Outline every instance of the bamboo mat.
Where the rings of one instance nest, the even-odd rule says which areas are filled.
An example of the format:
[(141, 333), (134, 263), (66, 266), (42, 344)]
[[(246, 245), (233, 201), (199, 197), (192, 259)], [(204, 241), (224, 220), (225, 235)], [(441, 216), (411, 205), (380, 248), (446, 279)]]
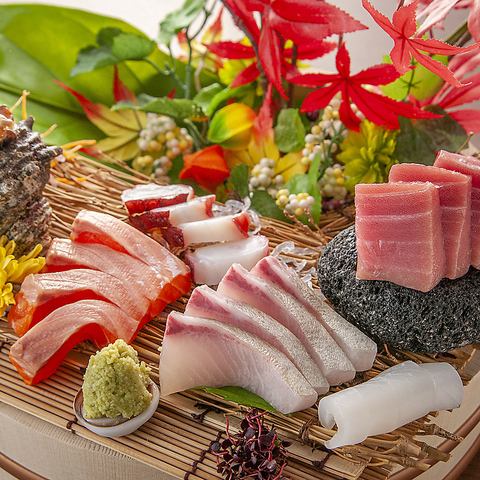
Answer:
[[(77, 424), (72, 409), (73, 398), (81, 386), (84, 368), (93, 350), (86, 343), (74, 350), (58, 372), (45, 382), (33, 387), (26, 386), (8, 361), (9, 348), (16, 338), (6, 322), (0, 322), (0, 400), (55, 425), (129, 456), (178, 478), (201, 479), (207, 480), (219, 478), (214, 457), (208, 452), (209, 444), (224, 435), (225, 414), (229, 414), (234, 429), (244, 408), (213, 395), (198, 391), (189, 391), (162, 399), (154, 417), (138, 431), (126, 437), (111, 439), (99, 437)], [(292, 441), (289, 464), (284, 474), (293, 479), (351, 479), (384, 480), (394, 465), (413, 466), (419, 468), (419, 472), (428, 468), (430, 462), (449, 460), (447, 455), (421, 441), (422, 435), (456, 438), (434, 425), (434, 414), (412, 423), (390, 434), (372, 437), (356, 447), (345, 447), (334, 452), (327, 452), (321, 445), (335, 433), (319, 426), (315, 407), (292, 415), (268, 414), (267, 419), (275, 423), (281, 436)], [(121, 172), (83, 157), (68, 155), (68, 160), (52, 165), (52, 179), (45, 192), (55, 212), (51, 231), (53, 236), (64, 237), (69, 236), (71, 223), (78, 211), (85, 208), (109, 213), (119, 218), (126, 218), (120, 202), (120, 193), (133, 184), (149, 182), (148, 178), (134, 171)], [(292, 225), (269, 219), (262, 219), (262, 233), (268, 236), (272, 248), (285, 241), (293, 241), (297, 246), (311, 248), (313, 253), (297, 257), (306, 261), (307, 268), (315, 265), (322, 248), (330, 239), (353, 222), (353, 211), (351, 207), (340, 213), (332, 213), (324, 216), (318, 229), (312, 231), (298, 223)], [(458, 369), (465, 383), (472, 377), (463, 372), (474, 352), (474, 347), (466, 347), (445, 355), (429, 356), (390, 350), (385, 346), (379, 353), (372, 370), (359, 375), (351, 384), (369, 379), (389, 367), (407, 359), (419, 362), (447, 361)], [(143, 360), (151, 365), (154, 378), (158, 381), (158, 361), (167, 313), (172, 309), (183, 311), (188, 296), (170, 306), (161, 316), (148, 324), (140, 333), (134, 345)]]

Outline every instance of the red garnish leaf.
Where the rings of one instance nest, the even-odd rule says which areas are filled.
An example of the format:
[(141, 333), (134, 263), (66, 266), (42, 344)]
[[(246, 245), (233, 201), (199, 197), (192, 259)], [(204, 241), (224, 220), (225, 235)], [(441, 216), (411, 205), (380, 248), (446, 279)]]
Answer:
[(476, 134), (480, 133), (480, 110), (468, 109), (463, 109), (452, 112), (448, 112), (451, 117), (461, 125), (468, 134)]
[(113, 91), (114, 98), (116, 102), (127, 101), (125, 102), (136, 103), (136, 96), (120, 79), (117, 66), (115, 64), (114, 68)]
[(249, 59), (255, 57), (255, 53), (252, 47), (247, 45), (242, 44), (238, 42), (226, 41), (222, 41), (220, 42), (216, 42), (209, 45), (207, 47), (209, 51), (223, 58), (232, 59)]
[(256, 64), (257, 63), (253, 63), (247, 67), (239, 73), (230, 86), (231, 88), (235, 88), (252, 82), (256, 80), (260, 75), (260, 73)]

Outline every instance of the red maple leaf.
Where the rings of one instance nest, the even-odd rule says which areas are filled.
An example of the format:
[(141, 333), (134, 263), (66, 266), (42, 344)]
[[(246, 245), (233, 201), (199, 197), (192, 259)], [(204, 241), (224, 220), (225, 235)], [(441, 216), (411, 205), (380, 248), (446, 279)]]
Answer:
[(400, 76), (392, 65), (375, 65), (354, 75), (350, 71), (350, 57), (344, 43), (341, 43), (336, 58), (336, 63), (338, 74), (309, 74), (292, 76), (289, 80), (293, 83), (309, 87), (324, 86), (307, 95), (301, 107), (301, 111), (306, 112), (315, 111), (325, 108), (337, 93), (341, 94), (342, 99), (339, 111), (341, 120), (348, 129), (358, 130), (361, 119), (352, 111), (351, 102), (355, 103), (359, 110), (364, 113), (365, 117), (376, 124), (391, 129), (399, 129), (399, 116), (418, 119), (423, 118), (438, 118), (438, 115), (423, 110), (409, 103), (400, 102), (373, 92), (362, 86), (366, 84), (375, 86), (389, 84)]
[(385, 16), (379, 12), (370, 4), (368, 0), (362, 0), (363, 7), (368, 11), (375, 21), (394, 41), (394, 46), (390, 53), (393, 64), (399, 73), (404, 74), (411, 68), (411, 59), (412, 57), (419, 63), (452, 85), (459, 87), (463, 85), (454, 75), (452, 71), (446, 66), (422, 52), (426, 52), (431, 54), (452, 55), (463, 53), (479, 48), (478, 43), (467, 47), (456, 47), (435, 39), (423, 39), (416, 36), (416, 12), (419, 0), (415, 0), (411, 3), (396, 10), (391, 21)]

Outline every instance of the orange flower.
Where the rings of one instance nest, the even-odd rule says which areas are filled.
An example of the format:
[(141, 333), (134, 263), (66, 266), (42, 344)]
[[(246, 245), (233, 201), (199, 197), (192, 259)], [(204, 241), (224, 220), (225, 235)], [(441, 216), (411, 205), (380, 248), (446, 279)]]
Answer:
[(217, 186), (225, 181), (229, 177), (230, 173), (224, 157), (223, 149), (218, 145), (214, 145), (189, 155), (184, 156), (184, 166), (179, 175), (179, 179), (192, 179), (202, 187), (213, 192)]

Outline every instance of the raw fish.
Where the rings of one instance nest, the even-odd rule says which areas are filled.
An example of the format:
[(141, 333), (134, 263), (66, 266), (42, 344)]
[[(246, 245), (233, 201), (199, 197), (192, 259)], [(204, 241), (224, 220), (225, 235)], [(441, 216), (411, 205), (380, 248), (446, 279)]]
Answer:
[(213, 216), (212, 208), (215, 201), (215, 195), (210, 195), (195, 198), (187, 202), (151, 210), (130, 217), (130, 223), (138, 229), (144, 232), (150, 232), (158, 229), (171, 227), (190, 222), (204, 220)]
[(369, 381), (322, 398), (319, 404), (319, 418), (322, 425), (330, 430), (336, 424), (339, 431), (324, 445), (330, 449), (360, 443), (370, 436), (387, 433), (418, 419), (433, 411), (446, 410), (459, 407), (462, 402), (464, 393), (462, 381), (456, 370), (449, 363), (433, 363), (418, 365), (410, 360), (388, 369)]
[(31, 329), (11, 347), (9, 356), (12, 363), (27, 384), (35, 384), (52, 375), (72, 348), (83, 341), (91, 340), (98, 349), (120, 338), (129, 343), (133, 340), (137, 332), (138, 322), (130, 317), (116, 306), (109, 303), (97, 300), (83, 300), (78, 302), (60, 307)]
[(162, 299), (162, 291), (165, 285), (160, 282), (155, 271), (131, 256), (116, 251), (102, 245), (90, 244), (79, 244), (66, 239), (54, 239), (49, 249), (46, 260), (47, 272), (65, 271), (80, 268), (87, 268), (104, 272), (124, 282), (131, 291), (133, 295), (140, 294), (148, 298), (151, 303), (150, 314), (154, 316), (163, 310), (167, 302)]
[(471, 247), (470, 243), (471, 231), (471, 200), (472, 186), (471, 177), (449, 170), (433, 166), (403, 163), (395, 165), (390, 169), (389, 182), (431, 182), (437, 187), (439, 195), (446, 261), (446, 277), (452, 279), (458, 278), (467, 273), (471, 263)]
[(259, 310), (244, 303), (239, 302), (223, 296), (205, 285), (194, 289), (186, 307), (185, 314), (215, 320), (240, 329), (250, 334), (255, 335), (287, 356), (303, 375), (309, 383), (318, 394), (325, 394), (329, 389), (329, 385), (319, 368), (314, 362), (297, 337), (280, 323)]
[(164, 285), (163, 292), (163, 299), (168, 303), (173, 302), (191, 289), (191, 277), (189, 269), (182, 261), (157, 242), (130, 225), (110, 215), (96, 212), (83, 210), (78, 214), (73, 223), (71, 237), (75, 242), (101, 244), (123, 253), (130, 255), (147, 265), (156, 272), (159, 279)]
[(352, 380), (355, 376), (355, 369), (343, 351), (328, 333), (321, 323), (296, 300), (290, 295), (281, 289), (253, 275), (238, 264), (234, 264), (229, 270), (218, 286), (218, 292), (221, 294), (241, 302), (247, 303), (269, 315), (290, 330), (302, 343), (310, 355), (319, 367), (330, 385), (337, 385)]
[(21, 290), (16, 296), (16, 304), (9, 310), (8, 319), (17, 335), (21, 336), (36, 324), (56, 309), (63, 305), (85, 299), (95, 299), (107, 301), (114, 304), (123, 310), (127, 315), (136, 320), (143, 323), (149, 318), (148, 313), (150, 305), (148, 299), (141, 294), (131, 292), (121, 280), (100, 271), (83, 269), (77, 269), (63, 272), (28, 275), (22, 284)]
[(181, 224), (176, 227), (171, 227), (165, 231), (164, 236), (170, 245), (174, 247), (186, 247), (193, 244), (223, 242), (239, 240), (248, 237), (248, 232), (250, 224), (250, 218), (248, 212), (244, 212), (234, 215), (229, 215), (216, 217), (205, 220)]
[(201, 386), (219, 387), (226, 386), (237, 386), (242, 387), (260, 396), (282, 413), (292, 413), (312, 406), (318, 396), (290, 360), (282, 353), (258, 338), (239, 329), (217, 321), (184, 315), (177, 312), (171, 312), (168, 318), (160, 358), (160, 380), (161, 392), (163, 396)]
[(480, 159), (469, 156), (465, 156), (444, 151), (440, 151), (437, 156), (434, 165), (445, 169), (458, 172), (472, 177), (472, 192), (471, 207), (472, 211), (471, 224), (471, 263), (475, 268), (480, 269)]
[(152, 184), (138, 185), (130, 189), (125, 190), (121, 196), (122, 201), (130, 215), (154, 209), (185, 202), (194, 198), (194, 192), (191, 186), (181, 184), (169, 185)]
[(292, 270), (275, 257), (269, 256), (263, 259), (252, 269), (251, 273), (271, 283), (284, 290), (291, 295), (319, 320), (328, 332), (345, 353), (353, 365), (356, 371), (363, 371), (368, 370), (372, 367), (377, 351), (376, 343), (357, 328), (342, 317), (326, 303), (323, 294), (319, 291), (314, 291)]
[(268, 245), (268, 238), (261, 235), (255, 235), (245, 239), (202, 247), (197, 249), (193, 252), (188, 252), (185, 256), (185, 260), (192, 270), (194, 282), (198, 284), (217, 285), (234, 262), (240, 264), (245, 268), (249, 270), (262, 258), (268, 255), (269, 250)]
[(443, 278), (445, 271), (445, 259), (439, 197), (438, 191), (432, 183), (408, 183), (401, 182), (386, 184), (358, 184), (355, 189), (356, 218), (355, 222), (357, 249), (357, 280), (380, 280), (389, 281), (402, 286), (424, 292), (430, 291)]

